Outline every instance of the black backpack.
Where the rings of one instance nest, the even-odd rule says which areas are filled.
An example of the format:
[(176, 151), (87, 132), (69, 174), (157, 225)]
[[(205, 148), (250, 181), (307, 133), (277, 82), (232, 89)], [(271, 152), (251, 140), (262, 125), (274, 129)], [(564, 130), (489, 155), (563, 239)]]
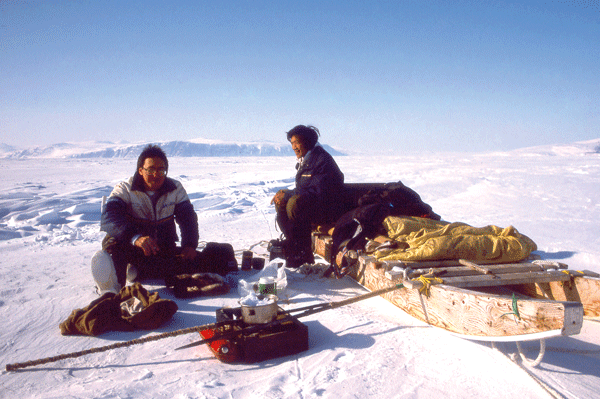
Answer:
[(238, 270), (238, 266), (233, 247), (228, 243), (224, 243), (208, 242), (200, 254), (202, 258), (200, 262), (202, 271), (205, 272), (218, 274), (224, 276), (229, 272)]

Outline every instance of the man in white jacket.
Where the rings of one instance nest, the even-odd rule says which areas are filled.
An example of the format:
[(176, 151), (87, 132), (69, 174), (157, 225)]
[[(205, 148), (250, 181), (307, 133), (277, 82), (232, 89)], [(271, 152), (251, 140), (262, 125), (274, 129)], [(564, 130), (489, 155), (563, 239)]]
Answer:
[[(103, 241), (103, 249), (97, 252), (92, 259), (92, 273), (100, 293), (109, 292), (118, 293), (127, 280), (162, 279), (178, 274), (214, 270), (206, 270), (201, 254), (196, 249), (199, 240), (197, 216), (186, 192), (180, 182), (167, 177), (168, 169), (168, 160), (161, 147), (149, 145), (143, 150), (138, 159), (136, 172), (131, 178), (118, 184), (113, 190), (102, 212), (101, 229), (107, 233)], [(181, 245), (177, 246), (178, 237), (175, 222), (179, 227), (181, 234)]]

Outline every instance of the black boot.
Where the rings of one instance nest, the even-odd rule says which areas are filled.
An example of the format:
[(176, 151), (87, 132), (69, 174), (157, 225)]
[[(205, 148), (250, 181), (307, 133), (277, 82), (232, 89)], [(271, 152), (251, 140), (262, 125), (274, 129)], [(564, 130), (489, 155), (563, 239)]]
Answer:
[(306, 263), (314, 264), (314, 255), (312, 249), (310, 245), (299, 245), (298, 241), (291, 242), (286, 240), (284, 243), (284, 249), (286, 262), (286, 266), (292, 268), (297, 268)]

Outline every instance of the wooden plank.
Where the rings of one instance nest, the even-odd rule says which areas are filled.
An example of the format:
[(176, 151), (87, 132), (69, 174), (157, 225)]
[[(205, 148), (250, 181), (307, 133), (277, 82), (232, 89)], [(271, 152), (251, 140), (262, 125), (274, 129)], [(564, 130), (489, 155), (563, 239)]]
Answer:
[(489, 270), (491, 269), (480, 266), (477, 264), (464, 259), (459, 259), (459, 263), (483, 274), (489, 274), (493, 275), (495, 274)]
[[(548, 270), (556, 270), (555, 266), (547, 265), (540, 265), (532, 263), (512, 263), (510, 264), (505, 264), (487, 265), (486, 268), (496, 275), (509, 273), (538, 272)], [(451, 267), (447, 268), (430, 268), (408, 269), (407, 273), (410, 278), (418, 277), (419, 275), (431, 273), (433, 270), (433, 275), (443, 278), (446, 277), (465, 276), (477, 274), (474, 270), (468, 267)]]
[[(583, 309), (580, 303), (521, 298), (517, 302), (520, 319), (513, 314), (513, 303), (511, 295), (498, 295), (478, 292), (454, 287), (443, 284), (430, 286), (428, 297), (423, 295), (418, 290), (403, 288), (384, 295), (386, 299), (412, 316), (431, 325), (465, 336), (490, 337), (520, 337), (514, 339), (520, 340), (525, 335), (542, 333), (559, 329), (565, 336), (579, 333), (583, 320)], [(385, 268), (375, 268), (373, 263), (360, 256), (359, 261), (351, 271), (351, 276), (368, 289), (373, 290), (384, 288), (394, 283), (385, 278)]]
[[(441, 268), (436, 269), (432, 268), (418, 269), (413, 270), (409, 268), (403, 269), (397, 267), (385, 272), (386, 277), (394, 281), (401, 279), (407, 279), (412, 280), (424, 275), (441, 278), (446, 282), (450, 282), (449, 278), (474, 276), (480, 273), (468, 267), (463, 267)], [(542, 266), (530, 263), (522, 263), (520, 264), (512, 264), (490, 265), (489, 268), (494, 276), (504, 277), (501, 275), (509, 274), (535, 272), (544, 272), (549, 266)], [(560, 281), (568, 279), (563, 277)], [(505, 281), (499, 285), (507, 284)], [(456, 284), (456, 286), (465, 286), (460, 284)], [(526, 281), (526, 283), (531, 283), (531, 281)]]
[[(578, 272), (573, 272), (574, 279), (562, 282), (553, 282), (532, 284), (528, 284), (515, 287), (520, 292), (533, 297), (547, 299), (562, 301), (572, 301), (581, 302), (584, 310), (584, 315), (588, 317), (600, 317), (600, 279), (595, 277), (589, 277), (585, 275), (578, 276)], [(597, 273), (590, 273), (592, 276)]]
[[(570, 275), (562, 272), (552, 271), (544, 272), (512, 273), (508, 274), (488, 275), (476, 275), (455, 277), (443, 278), (441, 284), (450, 285), (456, 287), (466, 288), (510, 285), (539, 283), (546, 283), (554, 281), (567, 281), (571, 279)], [(418, 280), (411, 280), (404, 282), (414, 288), (421, 288), (424, 284)], [(440, 284), (432, 280), (431, 284)]]
[[(434, 268), (434, 273), (449, 273), (455, 271), (461, 270), (464, 275), (473, 274), (472, 272), (464, 273), (468, 268), (460, 263), (466, 260), (448, 260), (426, 261), (408, 261), (388, 260), (382, 261), (378, 260), (372, 255), (361, 253), (361, 257), (367, 262), (371, 263), (377, 268), (383, 267), (387, 270), (396, 267), (411, 269), (413, 272), (425, 270), (429, 271)], [(568, 269), (568, 265), (557, 262), (543, 262), (523, 260), (523, 261), (508, 263), (494, 263), (491, 261), (476, 261), (479, 266), (482, 264), (493, 273), (504, 273), (499, 269), (506, 269), (524, 267), (528, 268), (527, 271), (558, 270), (564, 270)]]
[[(462, 267), (461, 260), (440, 260), (418, 261), (401, 261), (388, 260), (379, 262), (400, 265), (413, 268), (443, 268)], [(568, 269), (568, 265), (560, 262), (548, 261), (543, 261), (535, 259), (528, 259), (512, 262), (504, 262), (500, 263), (493, 260), (484, 260), (470, 261), (475, 262), (479, 265), (485, 265), (485, 267), (499, 265), (528, 264), (533, 264), (550, 268), (564, 270)], [(374, 258), (373, 256), (374, 261), (378, 261)]]

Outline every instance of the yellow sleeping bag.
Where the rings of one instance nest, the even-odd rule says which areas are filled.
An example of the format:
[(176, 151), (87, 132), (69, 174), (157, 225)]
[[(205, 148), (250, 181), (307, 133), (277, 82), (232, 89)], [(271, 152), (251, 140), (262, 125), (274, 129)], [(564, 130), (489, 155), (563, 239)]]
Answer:
[(380, 260), (420, 261), (425, 260), (465, 259), (475, 261), (512, 262), (527, 258), (531, 252), (537, 249), (536, 244), (528, 237), (520, 233), (512, 226), (502, 228), (491, 225), (479, 228), (474, 227), (458, 222), (452, 223), (415, 217), (400, 217), (390, 216), (385, 219), (383, 223), (387, 231), (387, 235), (398, 243), (397, 248), (390, 250), (381, 250), (374, 253), (375, 257)]

